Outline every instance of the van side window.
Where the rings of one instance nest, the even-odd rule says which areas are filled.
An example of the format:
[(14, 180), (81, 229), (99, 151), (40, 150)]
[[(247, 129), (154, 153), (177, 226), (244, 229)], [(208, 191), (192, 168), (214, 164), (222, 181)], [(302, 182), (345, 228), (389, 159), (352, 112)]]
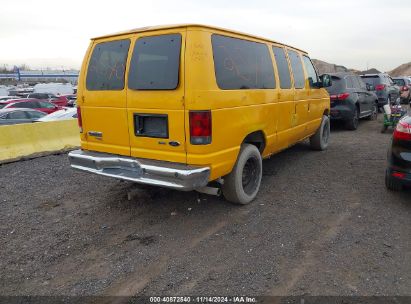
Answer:
[(182, 38), (180, 34), (166, 34), (168, 35), (151, 36), (139, 38), (136, 42), (131, 61), (128, 82), (128, 88), (136, 90), (172, 90), (176, 89), (179, 83), (180, 55)]
[(130, 44), (130, 40), (117, 40), (119, 41), (114, 41), (99, 43), (95, 46), (89, 62), (87, 73), (86, 84), (87, 89), (91, 91), (108, 90), (124, 90), (124, 79), (126, 60)]
[(300, 56), (297, 52), (290, 50), (288, 50), (288, 54), (290, 59), (292, 69), (294, 78), (294, 82), (295, 88), (300, 89), (304, 88), (305, 86), (305, 78), (303, 70), (303, 68)]
[(215, 71), (218, 88), (227, 90), (246, 89), (275, 89), (275, 83), (274, 70), (267, 46), (260, 43), (234, 38), (213, 34), (212, 39), (213, 54)]
[(285, 89), (290, 89), (291, 87), (291, 79), (289, 67), (285, 52), (283, 48), (273, 46), (272, 48), (274, 53), (278, 71), (280, 80), (280, 88)]
[(308, 79), (310, 86), (310, 87), (314, 87), (314, 84), (319, 82), (318, 76), (316, 71), (309, 57), (305, 55), (303, 55), (303, 60), (304, 64), (307, 74)]

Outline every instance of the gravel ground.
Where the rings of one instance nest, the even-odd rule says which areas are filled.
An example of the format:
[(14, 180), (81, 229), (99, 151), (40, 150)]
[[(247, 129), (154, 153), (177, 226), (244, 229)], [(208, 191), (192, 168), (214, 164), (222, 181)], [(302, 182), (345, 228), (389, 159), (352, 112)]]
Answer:
[(387, 149), (391, 135), (378, 133), (382, 122), (362, 121), (357, 132), (346, 131), (337, 125), (333, 129), (329, 151), (312, 152), (307, 143), (302, 143), (263, 162), (264, 170), (262, 185), (258, 198), (250, 205), (239, 207), (226, 202), (222, 199), (193, 192), (186, 193), (163, 189), (137, 186), (131, 183), (77, 172), (70, 170), (66, 155), (54, 155), (0, 166), (0, 295), (232, 295), (236, 294), (259, 295), (411, 295), (411, 191), (392, 193), (384, 188), (384, 175)]

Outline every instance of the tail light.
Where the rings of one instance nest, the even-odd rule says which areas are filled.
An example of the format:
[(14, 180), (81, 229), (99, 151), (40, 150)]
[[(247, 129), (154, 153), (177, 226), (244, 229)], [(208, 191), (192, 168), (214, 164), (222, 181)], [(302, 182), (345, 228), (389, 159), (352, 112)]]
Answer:
[(385, 89), (386, 85), (384, 84), (378, 84), (380, 85), (376, 85), (375, 88), (376, 91), (381, 91)]
[(404, 179), (406, 176), (406, 174), (401, 172), (394, 172), (393, 171), (392, 176), (399, 179)]
[(83, 133), (82, 121), (81, 108), (79, 107), (77, 107), (77, 116), (78, 124), (80, 131), (80, 133)]
[(402, 91), (407, 91), (410, 89), (406, 86), (403, 86), (401, 90)]
[(338, 100), (342, 101), (348, 98), (351, 95), (348, 93), (340, 93), (342, 94), (334, 95), (330, 95), (330, 99), (333, 100)]
[(411, 125), (405, 122), (400, 121), (397, 125), (393, 135), (393, 138), (396, 140), (400, 140), (411, 141)]
[(211, 143), (212, 135), (212, 120), (211, 111), (189, 111), (190, 131), (190, 143), (194, 145), (205, 145)]

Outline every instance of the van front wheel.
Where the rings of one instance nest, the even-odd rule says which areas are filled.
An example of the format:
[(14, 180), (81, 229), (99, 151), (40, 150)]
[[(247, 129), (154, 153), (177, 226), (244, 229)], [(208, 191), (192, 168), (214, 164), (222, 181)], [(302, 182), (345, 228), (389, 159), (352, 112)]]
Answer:
[(231, 173), (224, 178), (224, 183), (222, 187), (223, 194), (226, 199), (231, 202), (244, 205), (250, 203), (256, 196), (260, 187), (262, 175), (262, 158), (260, 153), (256, 146), (249, 144), (243, 144), (241, 148), (239, 156)]
[(316, 133), (312, 136), (310, 138), (310, 145), (312, 149), (322, 151), (327, 149), (330, 135), (330, 121), (328, 116), (324, 115), (320, 126)]

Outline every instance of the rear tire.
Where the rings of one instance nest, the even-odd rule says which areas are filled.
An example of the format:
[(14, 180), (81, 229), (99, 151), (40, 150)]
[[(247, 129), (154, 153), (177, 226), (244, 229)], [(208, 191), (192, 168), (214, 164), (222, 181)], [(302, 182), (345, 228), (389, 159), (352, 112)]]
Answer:
[(359, 123), (359, 110), (357, 106), (355, 106), (355, 108), (352, 119), (348, 121), (346, 121), (345, 125), (346, 129), (354, 131), (355, 130), (357, 130)]
[(390, 175), (388, 170), (386, 170), (385, 179), (386, 188), (389, 190), (394, 191), (401, 191), (402, 189), (402, 185)]
[(367, 117), (368, 120), (377, 120), (378, 116), (378, 107), (376, 103), (374, 105), (373, 111), (370, 116)]
[(250, 203), (256, 196), (260, 188), (262, 175), (262, 158), (260, 152), (255, 145), (247, 144), (243, 144), (240, 151), (237, 161), (231, 173), (224, 178), (224, 183), (222, 186), (222, 191), (225, 198), (229, 201), (238, 204), (244, 205)]
[(313, 150), (315, 150), (322, 151), (327, 149), (329, 141), (330, 133), (330, 121), (328, 116), (324, 115), (323, 116), (322, 121), (320, 126), (319, 128), (314, 135), (310, 137), (310, 145)]

